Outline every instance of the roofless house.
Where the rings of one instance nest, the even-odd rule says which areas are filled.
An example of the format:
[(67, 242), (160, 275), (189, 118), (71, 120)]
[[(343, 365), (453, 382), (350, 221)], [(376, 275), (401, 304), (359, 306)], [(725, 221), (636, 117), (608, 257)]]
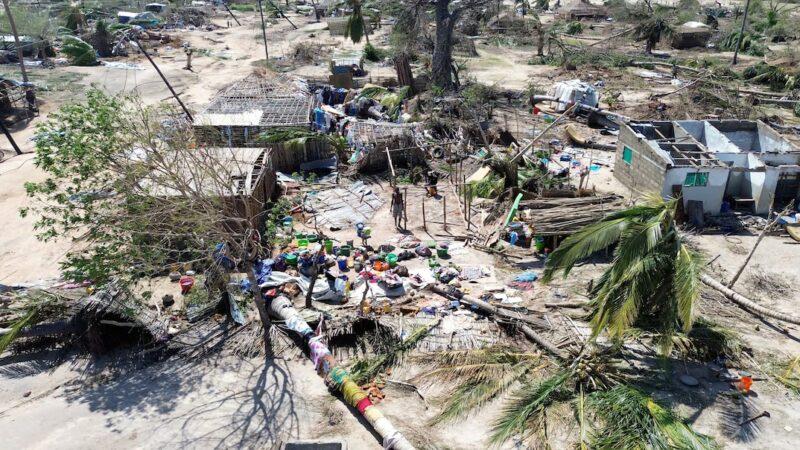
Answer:
[(290, 173), (299, 169), (300, 164), (332, 157), (333, 152), (325, 141), (308, 141), (304, 147), (288, 149), (281, 144), (266, 144), (259, 139), (264, 132), (294, 128), (307, 131), (311, 126), (311, 115), (314, 104), (314, 98), (303, 81), (281, 76), (264, 76), (254, 73), (226, 87), (216, 94), (209, 105), (199, 114), (195, 116), (194, 123), (195, 135), (199, 145), (207, 147), (250, 147), (267, 149), (272, 169), (279, 171)]

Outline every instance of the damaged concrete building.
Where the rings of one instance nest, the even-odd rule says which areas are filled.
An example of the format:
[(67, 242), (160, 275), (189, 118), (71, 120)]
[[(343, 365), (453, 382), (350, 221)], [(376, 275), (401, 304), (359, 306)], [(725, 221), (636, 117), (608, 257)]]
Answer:
[(682, 195), (684, 208), (713, 215), (733, 209), (756, 214), (767, 214), (773, 201), (776, 209), (800, 197), (800, 150), (761, 121), (728, 120), (633, 122), (621, 125), (615, 160), (614, 176), (634, 193), (659, 192), (663, 197)]

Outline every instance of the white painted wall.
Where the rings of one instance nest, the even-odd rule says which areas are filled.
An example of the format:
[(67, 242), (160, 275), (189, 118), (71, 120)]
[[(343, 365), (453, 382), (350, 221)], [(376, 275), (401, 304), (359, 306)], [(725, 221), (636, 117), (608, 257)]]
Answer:
[(708, 122), (704, 122), (704, 143), (710, 152), (721, 152), (738, 153), (749, 148), (745, 147), (737, 146), (731, 139)]
[(713, 168), (704, 168), (700, 170), (696, 168), (672, 168), (667, 170), (664, 185), (662, 191), (662, 196), (667, 197), (672, 196), (672, 185), (678, 184), (683, 185), (687, 173), (696, 172), (709, 172), (709, 177), (707, 186), (690, 187), (682, 186), (682, 197), (685, 208), (688, 204), (688, 200), (695, 200), (703, 202), (703, 208), (704, 212), (714, 215), (719, 214), (727, 183), (729, 171), (727, 167), (721, 168), (715, 167)]

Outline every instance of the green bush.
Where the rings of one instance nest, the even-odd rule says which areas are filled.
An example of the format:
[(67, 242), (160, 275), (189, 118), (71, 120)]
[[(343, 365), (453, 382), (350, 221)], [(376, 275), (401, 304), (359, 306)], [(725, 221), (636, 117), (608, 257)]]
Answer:
[(577, 35), (582, 33), (583, 31), (583, 26), (581, 22), (577, 21), (572, 21), (567, 24), (566, 29), (566, 33), (570, 35)]
[(78, 66), (92, 66), (98, 64), (95, 50), (87, 43), (79, 38), (71, 36), (66, 36), (63, 41), (62, 52), (68, 56), (72, 64)]
[(387, 51), (383, 49), (374, 46), (370, 43), (367, 43), (364, 48), (363, 52), (364, 56), (368, 61), (377, 62), (383, 60), (387, 55)]
[(232, 10), (242, 12), (252, 12), (257, 11), (257, 8), (255, 4), (240, 4), (236, 3), (238, 4), (230, 4), (229, 7)]

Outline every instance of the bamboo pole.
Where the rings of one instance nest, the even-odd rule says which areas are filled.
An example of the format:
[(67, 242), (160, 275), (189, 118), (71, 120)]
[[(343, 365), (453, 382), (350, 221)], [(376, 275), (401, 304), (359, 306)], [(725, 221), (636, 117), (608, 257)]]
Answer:
[(427, 233), (426, 209), (425, 211), (425, 196), (423, 196), (422, 199), (422, 214), (423, 224), (423, 228)]
[(573, 111), (578, 105), (578, 103), (574, 103), (572, 106), (565, 111), (557, 118), (546, 128), (542, 132), (542, 133), (532, 139), (531, 142), (521, 149), (509, 162), (513, 162), (516, 160), (532, 147), (541, 137), (545, 136), (548, 131), (561, 121), (560, 120)]
[(443, 228), (446, 232), (447, 230), (447, 208), (446, 195), (442, 195), (443, 201)]

